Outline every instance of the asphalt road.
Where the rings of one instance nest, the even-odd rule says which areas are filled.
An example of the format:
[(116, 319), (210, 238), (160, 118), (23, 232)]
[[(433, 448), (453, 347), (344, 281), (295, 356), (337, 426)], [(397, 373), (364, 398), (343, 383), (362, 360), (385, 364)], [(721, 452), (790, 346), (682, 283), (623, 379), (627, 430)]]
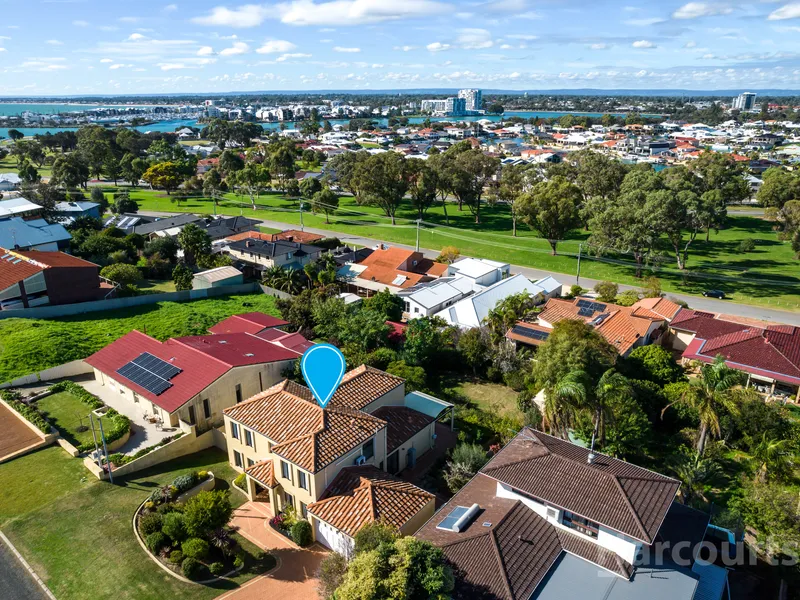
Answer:
[(11, 600), (49, 600), (47, 596), (28, 572), (20, 563), (5, 543), (0, 540), (0, 598)]
[[(691, 308), (705, 311), (728, 314), (748, 318), (800, 326), (800, 312), (792, 312), (707, 298), (693, 295), (674, 293), (669, 293), (665, 295), (685, 301)], [(551, 275), (568, 288), (577, 283), (586, 288), (591, 288), (599, 281), (582, 277), (577, 281), (576, 276), (515, 265), (511, 265), (512, 273), (521, 273), (533, 280)], [(370, 247), (382, 242), (381, 240), (327, 230), (305, 227), (305, 231), (336, 237), (344, 243)], [(272, 220), (261, 220), (261, 225), (280, 230), (296, 226)], [(426, 257), (433, 258), (438, 257), (438, 250), (421, 248), (420, 250)], [(165, 216), (171, 213), (140, 211), (141, 215), (156, 216)], [(382, 241), (388, 245), (414, 250), (413, 246)], [(620, 285), (620, 290), (638, 289), (634, 286)]]

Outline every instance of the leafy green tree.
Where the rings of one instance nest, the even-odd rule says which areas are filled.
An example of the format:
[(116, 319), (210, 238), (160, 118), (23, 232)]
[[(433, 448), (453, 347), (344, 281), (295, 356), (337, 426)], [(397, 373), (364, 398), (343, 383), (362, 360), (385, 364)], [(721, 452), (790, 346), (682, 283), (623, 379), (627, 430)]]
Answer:
[(340, 338), (345, 347), (355, 351), (368, 352), (378, 347), (387, 345), (390, 328), (385, 322), (386, 320), (383, 314), (366, 308), (356, 312), (347, 319), (340, 334)]
[(598, 295), (598, 299), (602, 302), (613, 303), (617, 296), (619, 289), (618, 285), (616, 283), (609, 281), (601, 281), (594, 286), (594, 290)]
[(148, 167), (147, 161), (129, 152), (122, 156), (119, 164), (121, 176), (133, 186), (138, 186), (139, 183)]
[(638, 379), (644, 379), (662, 385), (676, 382), (684, 378), (683, 370), (673, 358), (671, 353), (660, 345), (651, 344), (646, 346), (641, 346), (634, 349), (624, 360), (625, 370), (632, 376)]
[(364, 302), (365, 307), (382, 315), (385, 320), (398, 322), (402, 319), (402, 315), (404, 307), (403, 299), (389, 291), (387, 287), (383, 290), (378, 292)]
[(744, 374), (740, 371), (728, 367), (723, 356), (717, 356), (713, 363), (702, 365), (699, 377), (690, 379), (689, 384), (680, 398), (679, 402), (693, 409), (698, 413), (700, 420), (700, 429), (696, 446), (697, 454), (702, 456), (709, 433), (717, 437), (721, 435), (720, 420), (721, 410), (727, 410), (734, 413), (738, 410), (730, 392), (744, 381)]
[(253, 210), (256, 210), (255, 200), (263, 191), (269, 187), (271, 180), (271, 176), (268, 169), (259, 163), (249, 162), (242, 169), (227, 177), (232, 180), (239, 186), (244, 188), (247, 192), (250, 198)]
[(180, 246), (184, 251), (184, 257), (189, 265), (197, 264), (201, 257), (211, 254), (211, 241), (207, 232), (199, 228), (196, 224), (191, 223), (183, 227), (176, 238)]
[(218, 168), (225, 177), (228, 178), (240, 171), (245, 167), (245, 162), (244, 160), (238, 151), (230, 150), (226, 150), (221, 154), (218, 165)]
[(183, 263), (178, 263), (172, 271), (172, 279), (174, 283), (176, 291), (191, 290), (193, 287), (193, 271)]
[(757, 199), (760, 205), (764, 207), (781, 209), (788, 201), (800, 199), (800, 178), (796, 173), (788, 171), (781, 167), (773, 167), (766, 170), (762, 177), (762, 185), (757, 195)]
[[(333, 600), (336, 590), (341, 584), (347, 570), (348, 562), (343, 555), (336, 552), (329, 552), (321, 561), (318, 573), (319, 585), (318, 591), (323, 600)], [(330, 125), (329, 121), (324, 122)]]
[(527, 292), (522, 292), (508, 296), (496, 304), (494, 308), (490, 310), (485, 320), (485, 323), (489, 330), (493, 343), (498, 344), (505, 336), (508, 330), (515, 325), (517, 321), (523, 320), (531, 314), (536, 306), (536, 298), (532, 296)]
[(222, 178), (218, 169), (216, 168), (212, 168), (203, 175), (203, 192), (205, 196), (209, 197), (213, 200), (215, 205), (218, 203), (223, 184)]
[(303, 197), (310, 199), (317, 193), (321, 191), (323, 186), (319, 179), (312, 177), (307, 177), (302, 179), (299, 184), (301, 193)]
[(353, 177), (353, 184), (360, 193), (355, 199), (360, 203), (379, 207), (394, 225), (396, 213), (408, 189), (407, 166), (403, 157), (395, 152), (387, 152), (373, 155), (364, 161), (357, 164)]
[(51, 183), (63, 186), (67, 188), (74, 188), (80, 186), (86, 187), (89, 177), (89, 167), (80, 154), (76, 153), (71, 153), (58, 156), (53, 163), (52, 172)]
[(432, 169), (423, 160), (415, 158), (410, 158), (406, 160), (406, 171), (409, 184), (408, 188), (408, 192), (412, 207), (417, 211), (418, 219), (422, 220), (426, 212), (435, 202), (437, 195), (437, 180), (436, 175)]
[(270, 145), (269, 150), (269, 164), (270, 172), (274, 174), (278, 180), (278, 187), (285, 192), (288, 191), (288, 182), (295, 181), (296, 165), (296, 152), (293, 141), (285, 140), (279, 143)]
[(359, 164), (366, 161), (370, 156), (369, 152), (363, 151), (357, 152), (344, 152), (333, 157), (328, 163), (328, 171), (333, 174), (335, 181), (344, 189), (358, 199), (360, 195), (359, 190), (357, 185), (360, 180), (355, 175)]
[(102, 173), (105, 178), (113, 181), (115, 186), (122, 175), (122, 169), (120, 161), (113, 153), (109, 152), (104, 158), (102, 168)]
[(372, 600), (429, 599), (444, 600), (450, 597), (455, 582), (451, 567), (445, 561), (443, 551), (429, 542), (410, 537), (403, 537), (390, 544), (385, 544), (374, 550), (358, 554), (350, 563), (341, 585), (336, 592), (336, 600)]
[(597, 209), (607, 206), (610, 201), (618, 196), (624, 179), (628, 171), (627, 165), (612, 157), (607, 156), (593, 150), (587, 149), (571, 154), (569, 160), (575, 164), (576, 174), (574, 182), (582, 191), (583, 199), (580, 210), (581, 221), (586, 225)]
[(131, 286), (142, 278), (141, 273), (135, 266), (127, 264), (117, 263), (102, 268), (100, 274), (101, 276), (117, 283), (124, 287)]
[(487, 330), (483, 328), (472, 328), (461, 334), (458, 340), (457, 348), (466, 366), (472, 369), (473, 375), (477, 377), (489, 360), (491, 348), (489, 338), (489, 334)]
[(23, 186), (27, 187), (36, 184), (41, 180), (41, 176), (36, 168), (28, 159), (24, 159), (20, 164), (18, 168), (18, 174)]
[(312, 308), (313, 320), (315, 324), (314, 329), (315, 334), (321, 338), (330, 341), (338, 341), (340, 334), (349, 315), (349, 311), (343, 300), (337, 296), (331, 297), (315, 297), (312, 302)]
[(467, 443), (459, 443), (452, 451), (449, 459), (446, 464), (444, 472), (444, 478), (449, 490), (453, 493), (457, 493), (462, 487), (468, 483), (489, 460), (489, 456), (486, 450), (477, 444)]
[(99, 205), (99, 209), (101, 216), (105, 213), (109, 206), (109, 202), (105, 194), (101, 188), (97, 187), (92, 188), (90, 195), (90, 200), (95, 203)]
[(122, 190), (114, 193), (114, 200), (111, 206), (112, 212), (116, 214), (126, 214), (138, 212), (139, 207), (137, 202), (131, 198), (127, 190)]
[(551, 254), (555, 255), (558, 242), (577, 224), (577, 210), (581, 200), (581, 193), (579, 188), (559, 175), (545, 182), (538, 183), (532, 191), (520, 197), (519, 202), (519, 212), (523, 221), (527, 224), (541, 236), (547, 240), (551, 247)]
[(705, 457), (682, 446), (677, 454), (671, 460), (670, 469), (682, 482), (680, 493), (684, 505), (697, 505), (699, 500), (701, 505), (705, 502), (705, 489), (720, 473), (719, 463), (714, 459)]
[(24, 133), (23, 133), (17, 129), (11, 129), (7, 132), (9, 137), (12, 141), (16, 142), (23, 139), (24, 137)]
[(517, 237), (517, 224), (519, 217), (519, 208), (518, 199), (525, 193), (530, 191), (534, 185), (541, 180), (541, 172), (536, 166), (528, 164), (518, 165), (510, 164), (502, 167), (501, 175), (495, 193), (497, 201), (502, 202), (509, 206), (512, 220), (512, 236)]
[(472, 148), (470, 142), (462, 142), (449, 148), (445, 153), (452, 161), (452, 166), (449, 171), (451, 191), (458, 201), (459, 211), (465, 203), (475, 218), (475, 223), (480, 223), (480, 212), (484, 190), (492, 178), (496, 176), (500, 167), (500, 162), (498, 158), (485, 155), (479, 148)]
[(745, 524), (755, 530), (757, 541), (765, 546), (768, 555), (774, 555), (785, 552), (787, 548), (797, 548), (800, 543), (800, 515), (797, 510), (798, 497), (795, 490), (776, 483), (767, 483), (747, 482), (741, 492), (734, 495), (728, 506), (741, 515)]
[(315, 214), (320, 213), (324, 213), (326, 218), (326, 224), (330, 223), (329, 219), (330, 215), (335, 213), (339, 205), (339, 198), (329, 187), (325, 187), (320, 191), (314, 194), (310, 203), (311, 209)]
[(188, 500), (183, 510), (187, 534), (193, 537), (205, 537), (211, 532), (227, 525), (230, 520), (233, 511), (230, 501), (228, 490), (202, 491)]
[(452, 347), (451, 335), (445, 330), (446, 324), (440, 317), (422, 317), (410, 320), (405, 331), (404, 358), (410, 365), (419, 366), (433, 364), (436, 357), (447, 347)]
[(770, 438), (765, 431), (760, 441), (751, 448), (752, 459), (757, 472), (757, 480), (762, 483), (770, 479), (784, 479), (790, 471), (792, 464), (791, 456), (792, 456), (791, 440)]
[(399, 539), (400, 535), (398, 529), (387, 522), (376, 520), (363, 526), (356, 534), (354, 538), (354, 553), (359, 554), (365, 552), (370, 552), (377, 549), (383, 544), (393, 544)]
[(164, 162), (155, 164), (147, 169), (141, 177), (146, 182), (153, 188), (162, 188), (166, 191), (168, 195), (180, 185), (184, 178), (177, 163), (171, 162)]
[(409, 365), (404, 360), (398, 360), (390, 363), (387, 367), (386, 372), (401, 378), (405, 380), (405, 388), (406, 392), (423, 391), (427, 389), (425, 370), (422, 367)]

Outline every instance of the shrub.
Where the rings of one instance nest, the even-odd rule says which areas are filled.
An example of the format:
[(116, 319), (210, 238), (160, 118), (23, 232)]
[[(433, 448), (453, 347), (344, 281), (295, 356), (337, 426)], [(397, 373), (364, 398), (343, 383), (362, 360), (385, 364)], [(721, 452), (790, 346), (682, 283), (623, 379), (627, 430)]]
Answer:
[(618, 293), (618, 286), (616, 283), (609, 281), (601, 281), (594, 286), (594, 290), (598, 295), (598, 301), (610, 303), (614, 301)]
[(199, 538), (191, 538), (182, 543), (182, 550), (185, 556), (196, 559), (203, 559), (208, 556), (210, 549), (210, 545), (206, 540)]
[(184, 560), (184, 556), (181, 550), (173, 550), (170, 555), (169, 558), (170, 563), (175, 564), (180, 564)]
[(331, 552), (321, 561), (318, 573), (318, 578), (320, 583), (319, 590), (320, 595), (326, 600), (333, 598), (335, 591), (341, 584), (347, 569), (347, 560), (343, 555), (336, 552)]
[(575, 297), (579, 296), (584, 293), (585, 289), (583, 288), (579, 285), (572, 285), (569, 292), (568, 297)]
[(163, 518), (162, 530), (172, 541), (179, 542), (186, 538), (186, 528), (183, 514), (176, 512), (167, 513)]
[(291, 527), (291, 538), (296, 544), (302, 547), (310, 545), (313, 540), (312, 532), (310, 523), (305, 520), (299, 520)]
[(205, 470), (201, 470), (196, 473), (196, 479), (198, 483), (202, 482), (208, 479), (209, 475), (209, 472)]
[(50, 433), (51, 427), (49, 423), (35, 408), (16, 399), (13, 394), (3, 393), (0, 396), (9, 406), (44, 433)]
[(163, 522), (163, 518), (161, 514), (155, 513), (150, 513), (139, 518), (139, 529), (143, 536), (147, 536), (158, 531), (161, 531)]
[(627, 307), (632, 305), (639, 301), (639, 293), (635, 290), (625, 290), (619, 294), (616, 298), (615, 303), (618, 305)]
[(475, 444), (462, 443), (455, 447), (452, 452), (451, 458), (448, 462), (444, 473), (444, 477), (449, 489), (455, 493), (460, 489), (485, 465), (488, 460), (487, 452), (479, 445)]
[(169, 542), (168, 538), (160, 531), (157, 531), (150, 534), (146, 537), (146, 544), (152, 553), (157, 554), (162, 548), (166, 546)]
[(246, 476), (243, 472), (235, 478), (233, 483), (239, 488), (246, 491)]
[(158, 505), (156, 509), (159, 514), (164, 515), (175, 512), (182, 512), (182, 508), (181, 506), (171, 502), (167, 502), (160, 505)]
[(229, 497), (229, 491), (225, 490), (201, 492), (187, 501), (184, 511), (187, 533), (194, 537), (205, 536), (211, 531), (225, 526), (230, 520), (232, 513), (232, 508)]
[(210, 572), (214, 575), (217, 576), (223, 575), (226, 570), (224, 564), (220, 562), (213, 562), (209, 567)]
[(172, 500), (173, 496), (173, 488), (170, 486), (164, 486), (157, 488), (151, 493), (150, 500), (158, 504), (168, 502)]
[(172, 484), (176, 489), (179, 494), (183, 493), (191, 489), (196, 483), (196, 474), (187, 474), (176, 477)]
[(181, 566), (183, 574), (187, 579), (194, 580), (199, 579), (203, 568), (202, 563), (195, 559), (190, 557), (186, 557)]
[(399, 533), (397, 528), (385, 522), (379, 521), (374, 521), (367, 524), (356, 533), (354, 540), (354, 550), (356, 554), (377, 549), (381, 544), (392, 543), (398, 538)]
[(738, 252), (745, 253), (750, 252), (754, 250), (756, 245), (754, 240), (750, 238), (746, 238), (741, 241), (738, 246)]
[(239, 569), (241, 569), (244, 565), (244, 559), (240, 556), (238, 556), (234, 559), (233, 564), (234, 568)]

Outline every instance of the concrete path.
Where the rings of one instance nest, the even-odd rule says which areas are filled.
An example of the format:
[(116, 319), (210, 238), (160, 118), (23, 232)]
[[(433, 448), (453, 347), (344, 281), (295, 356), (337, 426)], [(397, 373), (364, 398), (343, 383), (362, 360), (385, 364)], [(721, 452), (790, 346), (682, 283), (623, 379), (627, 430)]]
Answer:
[(221, 595), (215, 600), (260, 600), (269, 599), (292, 600), (316, 600), (318, 596), (317, 588), (318, 582), (316, 575), (321, 561), (327, 552), (317, 544), (305, 549), (300, 549), (286, 538), (270, 528), (268, 521), (271, 516), (270, 510), (255, 502), (248, 502), (235, 510), (230, 524), (245, 538), (272, 554), (278, 561), (277, 567), (269, 573), (255, 578), (236, 590)]
[[(692, 308), (705, 311), (729, 314), (748, 318), (800, 326), (800, 312), (794, 312), (736, 303), (723, 300), (716, 300), (699, 296), (671, 292), (666, 295), (685, 301)], [(568, 288), (577, 283), (586, 288), (592, 288), (599, 280), (581, 277), (579, 282), (574, 274), (565, 274), (511, 264), (512, 273), (521, 273), (530, 279), (535, 280), (551, 275)], [(412, 246), (328, 230), (305, 227), (305, 231), (340, 239), (344, 243), (370, 247), (382, 242), (389, 245), (414, 250)], [(298, 226), (271, 220), (260, 220), (263, 226), (280, 230)], [(437, 258), (439, 250), (422, 248), (420, 250), (427, 258)], [(148, 216), (167, 216), (173, 213), (140, 211), (140, 214)], [(620, 290), (637, 289), (635, 286), (619, 285)], [(709, 288), (715, 287), (710, 283)]]

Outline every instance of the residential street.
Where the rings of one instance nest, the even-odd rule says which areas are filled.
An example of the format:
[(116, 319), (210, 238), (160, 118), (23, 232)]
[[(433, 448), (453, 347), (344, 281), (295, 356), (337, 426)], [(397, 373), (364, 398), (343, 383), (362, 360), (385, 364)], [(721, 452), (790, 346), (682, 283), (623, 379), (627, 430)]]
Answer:
[[(723, 300), (716, 300), (698, 296), (674, 293), (668, 293), (667, 295), (683, 300), (692, 308), (706, 311), (724, 313), (747, 318), (771, 321), (800, 326), (800, 312), (793, 312), (735, 303)], [(512, 273), (521, 273), (533, 280), (538, 279), (551, 275), (568, 288), (572, 285), (577, 283), (575, 275), (562, 274), (528, 267), (512, 265)], [(338, 237), (342, 242), (356, 244), (363, 246), (372, 246), (383, 241), (380, 240), (327, 230), (305, 227), (303, 230), (323, 235)], [(271, 220), (260, 220), (263, 226), (281, 230), (293, 227), (292, 225)], [(579, 284), (586, 288), (592, 288), (599, 281), (582, 277)], [(440, 253), (435, 250), (421, 248), (421, 252), (427, 257), (434, 258)], [(141, 211), (141, 215), (152, 216), (167, 216), (173, 213)], [(389, 245), (413, 250), (413, 246), (395, 243), (383, 242)], [(620, 285), (620, 290), (634, 289), (633, 286)]]
[(12, 600), (48, 600), (48, 598), (38, 585), (4, 542), (0, 541), (0, 598)]

